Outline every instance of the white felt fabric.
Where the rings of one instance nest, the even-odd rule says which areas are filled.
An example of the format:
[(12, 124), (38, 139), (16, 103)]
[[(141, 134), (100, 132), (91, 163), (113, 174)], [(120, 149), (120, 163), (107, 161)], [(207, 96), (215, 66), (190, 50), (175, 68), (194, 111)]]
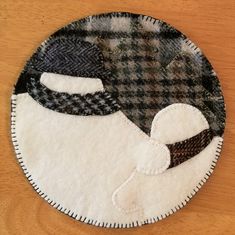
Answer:
[(222, 138), (215, 136), (211, 143), (200, 153), (196, 156), (176, 167), (170, 169), (156, 176), (147, 176), (134, 171), (126, 181), (114, 192), (113, 199), (117, 208), (121, 211), (125, 212), (132, 211), (143, 215), (142, 219), (143, 219), (149, 216), (158, 216), (165, 214), (182, 203), (185, 204), (185, 200), (188, 200), (187, 195), (191, 197), (191, 193), (194, 194), (193, 189), (197, 190), (196, 186), (198, 186), (200, 181), (204, 179), (205, 174), (210, 170), (210, 166), (215, 157), (216, 150)]
[(209, 124), (201, 112), (196, 108), (190, 105), (181, 103), (177, 103), (168, 106), (157, 113), (152, 123), (151, 132), (151, 137), (161, 143), (168, 144), (173, 144), (173, 143), (185, 140), (198, 134), (202, 131), (209, 128)]
[(53, 73), (44, 73), (41, 75), (40, 82), (43, 84), (51, 90), (59, 92), (65, 92), (71, 94), (77, 93), (83, 95), (89, 93), (93, 93), (97, 91), (104, 91), (104, 88), (101, 80), (97, 78), (73, 77), (75, 76), (62, 75)]
[(149, 138), (149, 141), (147, 146), (145, 142), (133, 148), (133, 156), (135, 156), (137, 160), (136, 170), (142, 173), (149, 175), (155, 175), (163, 172), (169, 167), (171, 158), (170, 157), (170, 152), (166, 145), (157, 143), (152, 139)]
[[(102, 116), (76, 116), (59, 113), (42, 107), (27, 94), (16, 95), (16, 105), (15, 130), (21, 156), (27, 170), (31, 175), (33, 180), (41, 190), (52, 200), (60, 204), (60, 207), (66, 208), (75, 214), (81, 215), (93, 220), (110, 223), (128, 224), (134, 221), (141, 223), (147, 219), (163, 215), (169, 212), (186, 199), (210, 170), (211, 163), (215, 158), (217, 148), (221, 138), (217, 137), (197, 156), (176, 167), (157, 175), (150, 176), (137, 171), (138, 160), (149, 156), (140, 156), (145, 152), (144, 148), (150, 149), (149, 138), (120, 111), (110, 115)], [(135, 150), (139, 145), (143, 148), (137, 157)]]

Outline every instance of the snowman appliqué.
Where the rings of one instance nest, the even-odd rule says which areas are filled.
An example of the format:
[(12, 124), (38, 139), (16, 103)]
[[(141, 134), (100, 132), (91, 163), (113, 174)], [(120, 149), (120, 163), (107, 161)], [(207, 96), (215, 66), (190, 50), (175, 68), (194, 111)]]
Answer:
[(58, 39), (53, 42), (41, 56), (34, 55), (31, 61), (21, 75), (13, 96), (13, 108), (17, 115), (14, 118), (14, 130), (17, 134), (17, 140), (16, 151), (20, 150), (24, 163), (24, 167), (41, 192), (45, 192), (44, 197), (54, 206), (75, 218), (84, 221), (94, 221), (113, 224), (143, 223), (147, 220), (154, 222), (156, 218), (160, 219), (172, 213), (187, 202), (207, 173), (210, 169), (211, 163), (215, 158), (217, 149), (221, 145), (222, 137), (214, 136), (206, 119), (199, 109), (188, 104), (180, 103), (171, 104), (157, 113), (152, 121), (150, 135), (144, 132), (122, 112), (122, 105), (114, 95), (104, 89), (103, 83), (111, 76), (104, 66), (102, 54), (97, 46), (88, 42), (77, 40)]

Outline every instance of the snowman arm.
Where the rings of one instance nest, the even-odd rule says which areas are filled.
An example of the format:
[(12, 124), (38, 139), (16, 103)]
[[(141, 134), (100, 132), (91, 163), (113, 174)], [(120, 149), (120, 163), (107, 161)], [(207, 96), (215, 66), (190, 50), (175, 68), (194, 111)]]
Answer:
[(164, 172), (169, 166), (171, 162), (170, 152), (168, 148), (165, 144), (160, 144), (156, 142), (152, 139), (150, 138), (147, 142), (143, 143), (136, 147), (137, 163), (136, 170), (141, 173), (148, 175), (156, 175)]
[(183, 141), (192, 137), (198, 134), (202, 131), (209, 128), (209, 125), (206, 119), (200, 110), (195, 107), (194, 106), (182, 103), (176, 103), (171, 105), (170, 105), (163, 109), (158, 112), (155, 116), (152, 122), (151, 133), (151, 137), (160, 143), (169, 144), (173, 144), (177, 142)]
[(187, 104), (181, 103), (177, 103), (168, 106), (157, 113), (152, 123), (151, 136), (154, 139), (158, 142), (166, 145), (170, 151), (171, 159), (171, 163), (169, 168), (176, 166), (193, 157), (202, 151), (211, 141), (213, 137), (213, 132), (210, 128), (208, 123), (202, 112), (195, 107)]
[(213, 132), (210, 128), (202, 131), (198, 134), (194, 136), (183, 141), (177, 142), (173, 144), (168, 144), (166, 145), (157, 143), (152, 139), (149, 140), (149, 143), (144, 144), (137, 147), (137, 150), (141, 157), (138, 158), (137, 171), (141, 172), (148, 175), (155, 175), (163, 172), (167, 169), (177, 166), (195, 156), (201, 152), (205, 148), (209, 145), (213, 138)]
[(129, 119), (127, 117), (122, 111), (117, 112), (118, 119), (118, 123), (116, 131), (116, 136), (118, 133), (118, 140), (121, 144), (124, 141), (123, 151), (125, 151), (125, 155), (129, 158), (133, 159), (133, 166), (135, 169), (135, 171), (148, 175), (154, 175), (159, 174), (165, 171), (169, 167), (170, 163), (170, 153), (168, 147), (164, 144), (159, 143), (145, 133), (136, 125)]

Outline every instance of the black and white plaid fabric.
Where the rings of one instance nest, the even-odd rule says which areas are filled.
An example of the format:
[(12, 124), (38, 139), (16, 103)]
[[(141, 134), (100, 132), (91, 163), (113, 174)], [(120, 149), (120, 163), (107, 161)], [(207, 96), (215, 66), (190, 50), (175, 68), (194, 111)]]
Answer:
[[(222, 135), (224, 130), (225, 116), (225, 110), (223, 97), (217, 77), (209, 62), (198, 48), (184, 35), (167, 24), (161, 21), (145, 16), (127, 13), (109, 13), (101, 15), (88, 17), (72, 23), (53, 34), (47, 41), (42, 44), (25, 67), (25, 71), (30, 74), (38, 71), (42, 72), (49, 68), (49, 71), (63, 74), (72, 75), (77, 74), (81, 71), (80, 75), (90, 75), (84, 71), (89, 67), (84, 66), (80, 66), (81, 59), (78, 59), (82, 53), (75, 50), (80, 44), (78, 40), (89, 42), (99, 47), (104, 57), (104, 63), (106, 70), (104, 73), (101, 63), (96, 65), (90, 56), (92, 68), (95, 68), (90, 77), (100, 76), (106, 91), (116, 97), (121, 109), (129, 119), (145, 132), (149, 135), (153, 118), (160, 110), (169, 105), (175, 103), (186, 103), (194, 106), (201, 110), (209, 123), (211, 128), (215, 135)], [(69, 61), (64, 61), (63, 53), (59, 52), (58, 42), (62, 43), (64, 48), (69, 48), (70, 56), (66, 57)], [(20, 79), (19, 83), (25, 84), (24, 79)], [(106, 76), (107, 74), (107, 68), (110, 72), (110, 76)], [(23, 89), (18, 83), (18, 90)], [(66, 42), (71, 44), (66, 46)]]
[(41, 84), (39, 78), (33, 77), (29, 77), (27, 84), (27, 90), (30, 95), (43, 106), (58, 112), (75, 115), (82, 115), (86, 116), (91, 115), (106, 115), (118, 111), (120, 107), (110, 93), (101, 91), (90, 94), (89, 93), (84, 95), (63, 93), (54, 91), (49, 89), (45, 86)]

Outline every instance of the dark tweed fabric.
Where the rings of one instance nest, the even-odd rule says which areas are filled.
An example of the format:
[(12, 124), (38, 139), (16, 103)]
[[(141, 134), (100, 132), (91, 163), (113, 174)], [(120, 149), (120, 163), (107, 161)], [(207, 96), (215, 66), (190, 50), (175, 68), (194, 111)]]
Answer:
[[(101, 15), (88, 17), (72, 23), (53, 34), (47, 41), (43, 43), (27, 64), (23, 73), (31, 74), (49, 67), (49, 71), (65, 74), (72, 74), (79, 71), (76, 67), (76, 62), (78, 67), (80, 62), (75, 51), (78, 46), (72, 43), (69, 47), (73, 57), (79, 60), (63, 61), (62, 54), (58, 54), (55, 68), (48, 56), (57, 53), (55, 49), (50, 49), (54, 42), (59, 41), (65, 43), (64, 48), (68, 48), (65, 42), (68, 39), (73, 41), (73, 39), (87, 41), (96, 44), (101, 50), (104, 57), (104, 62), (105, 66), (110, 72), (110, 77), (100, 75), (106, 90), (106, 91), (113, 95), (117, 100), (126, 116), (138, 126), (146, 133), (150, 134), (151, 124), (154, 116), (162, 109), (171, 104), (180, 102), (190, 104), (198, 108), (205, 116), (215, 136), (216, 135), (222, 135), (224, 130), (225, 116), (225, 111), (224, 102), (218, 79), (209, 62), (197, 47), (181, 33), (164, 22), (145, 16), (127, 13), (110, 13)], [(24, 76), (22, 75), (16, 87), (16, 92), (24, 92), (25, 88)], [(96, 71), (98, 71), (102, 66), (97, 65)], [(85, 72), (82, 66), (80, 66), (81, 71)], [(67, 66), (74, 71), (68, 71)], [(45, 63), (42, 58), (46, 58)]]
[(91, 115), (106, 115), (117, 111), (121, 108), (117, 103), (114, 98), (111, 97), (110, 93), (106, 92), (96, 92), (92, 94), (88, 94), (84, 95), (63, 93), (52, 91), (42, 84), (41, 84), (39, 79), (35, 77), (29, 77), (27, 84), (27, 90), (30, 95), (43, 106), (58, 112), (76, 115), (82, 115), (86, 116)]
[(169, 167), (170, 168), (174, 167), (197, 155), (198, 154), (210, 143), (214, 135), (211, 129), (206, 129), (201, 132), (197, 135), (184, 141), (179, 142), (172, 144), (167, 145), (168, 149), (170, 150), (171, 156), (171, 163)]
[(39, 48), (38, 53), (34, 54), (27, 66), (39, 72), (48, 72), (68, 75), (75, 76), (79, 76), (95, 78), (106, 78), (110, 75), (106, 69), (105, 71), (103, 60), (103, 56), (101, 52), (97, 46), (88, 42), (81, 41), (75, 37), (60, 37), (56, 38), (52, 38), (47, 42), (44, 43), (46, 44), (45, 48)]

